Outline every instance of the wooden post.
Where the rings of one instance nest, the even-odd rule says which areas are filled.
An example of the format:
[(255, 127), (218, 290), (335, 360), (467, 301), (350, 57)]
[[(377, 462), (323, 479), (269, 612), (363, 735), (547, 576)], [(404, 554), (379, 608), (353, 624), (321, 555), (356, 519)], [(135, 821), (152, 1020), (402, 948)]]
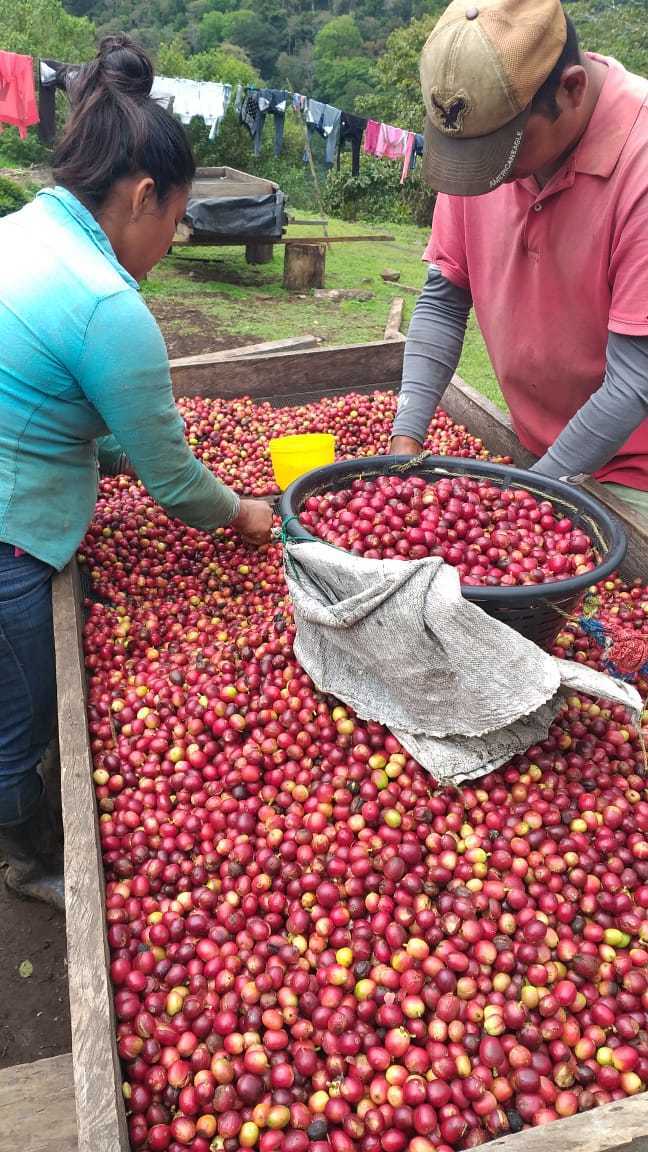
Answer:
[(384, 334), (385, 341), (396, 341), (405, 339), (400, 330), (403, 317), (404, 301), (403, 297), (396, 297), (392, 301)]
[(273, 244), (263, 241), (251, 241), (246, 244), (245, 250), (246, 260), (247, 264), (266, 264), (272, 262), (273, 256)]
[(323, 288), (325, 283), (325, 268), (326, 246), (315, 244), (301, 244), (292, 242), (286, 244), (285, 249), (283, 287), (290, 291), (303, 291), (314, 288)]

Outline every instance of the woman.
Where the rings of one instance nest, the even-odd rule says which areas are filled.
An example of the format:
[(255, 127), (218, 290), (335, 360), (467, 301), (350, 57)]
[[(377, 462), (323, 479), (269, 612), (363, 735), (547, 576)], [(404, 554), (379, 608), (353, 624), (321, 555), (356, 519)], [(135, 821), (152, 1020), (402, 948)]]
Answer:
[(50, 578), (73, 556), (92, 516), (97, 490), (97, 464), (125, 454), (135, 474), (169, 514), (208, 532), (230, 524), (251, 544), (265, 544), (271, 535), (270, 507), (240, 499), (195, 459), (185, 440), (182, 420), (174, 405), (166, 350), (160, 331), (138, 293), (138, 283), (166, 252), (185, 210), (195, 166), (182, 126), (149, 97), (154, 73), (148, 56), (124, 36), (103, 40), (96, 58), (82, 69), (74, 91), (72, 116), (54, 158), (55, 188), (42, 191), (30, 205), (0, 221), (0, 257), (5, 274), (0, 283), (0, 848), (8, 864), (6, 883), (16, 891), (63, 907), (62, 875), (43, 782), (42, 759), (55, 726), (55, 681)]

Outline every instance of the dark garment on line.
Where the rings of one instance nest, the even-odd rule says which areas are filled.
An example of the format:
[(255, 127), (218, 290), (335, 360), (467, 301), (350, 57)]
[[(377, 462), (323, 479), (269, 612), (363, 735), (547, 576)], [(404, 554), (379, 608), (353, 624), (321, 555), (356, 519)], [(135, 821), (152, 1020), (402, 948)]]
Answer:
[(309, 149), (313, 147), (311, 143), (314, 132), (316, 132), (326, 141), (325, 154), (325, 166), (331, 169), (336, 161), (339, 149), (339, 138), (341, 115), (341, 111), (337, 108), (319, 101), (308, 99), (305, 115), (307, 128), (308, 146), (304, 154), (304, 163), (309, 163)]
[(337, 167), (340, 171), (340, 157), (346, 143), (350, 143), (352, 155), (352, 174), (354, 178), (359, 176), (360, 166), (360, 156), (362, 139), (367, 122), (365, 118), (342, 112), (340, 130), (340, 144), (338, 155)]
[(285, 114), (290, 94), (285, 90), (261, 89), (258, 93), (258, 103), (262, 119), (259, 134), (259, 151), (265, 118), (268, 113), (273, 114), (275, 121), (274, 150), (275, 158), (280, 155), (283, 143), (285, 120)]
[(248, 129), (253, 142), (255, 155), (259, 155), (260, 147), (261, 133), (263, 125), (263, 118), (260, 111), (258, 98), (259, 94), (257, 90), (248, 88), (245, 95), (239, 114), (240, 123)]
[(54, 142), (56, 127), (55, 115), (56, 107), (56, 91), (61, 90), (69, 93), (69, 87), (80, 71), (80, 65), (72, 65), (49, 59), (39, 59), (38, 64), (38, 99), (39, 121), (39, 135), (42, 142), (50, 146)]

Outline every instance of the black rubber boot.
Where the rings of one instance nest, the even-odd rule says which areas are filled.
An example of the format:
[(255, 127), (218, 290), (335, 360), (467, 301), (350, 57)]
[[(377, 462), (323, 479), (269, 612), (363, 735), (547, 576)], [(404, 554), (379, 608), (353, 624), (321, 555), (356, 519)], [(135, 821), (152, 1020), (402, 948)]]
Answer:
[(47, 800), (47, 795), (44, 790), (37, 806), (26, 822), (13, 826), (0, 826), (0, 850), (6, 861), (5, 881), (8, 888), (21, 896), (40, 900), (61, 911), (65, 910), (63, 867), (60, 843)]

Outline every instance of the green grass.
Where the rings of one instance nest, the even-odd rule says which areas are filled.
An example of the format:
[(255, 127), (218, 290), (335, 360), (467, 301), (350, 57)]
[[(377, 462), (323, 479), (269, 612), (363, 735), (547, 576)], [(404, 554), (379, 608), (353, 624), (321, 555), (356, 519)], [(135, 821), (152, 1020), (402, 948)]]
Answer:
[[(331, 245), (326, 255), (326, 287), (364, 290), (373, 294), (369, 301), (316, 301), (311, 293), (301, 296), (290, 295), (282, 288), (283, 246), (275, 246), (272, 264), (247, 266), (243, 248), (178, 248), (154, 270), (144, 287), (144, 294), (155, 311), (157, 301), (164, 302), (166, 331), (185, 335), (197, 331), (194, 313), (202, 314), (204, 327), (223, 337), (264, 340), (280, 339), (310, 333), (331, 344), (356, 343), (382, 339), (391, 299), (402, 294), (406, 303), (402, 328), (405, 333), (417, 298), (414, 293), (403, 291), (399, 284), (420, 288), (426, 273), (421, 258), (427, 239), (427, 230), (402, 224), (373, 227), (368, 224), (329, 220), (329, 236), (390, 233), (395, 242), (363, 242)], [(471, 317), (459, 371), (465, 380), (500, 406), (505, 407), (480, 334)], [(288, 237), (321, 235), (321, 226), (289, 226)], [(401, 271), (400, 283), (383, 283), (380, 273), (387, 268)], [(299, 212), (299, 218), (307, 218), (309, 214)], [(182, 310), (192, 312), (185, 319)]]

